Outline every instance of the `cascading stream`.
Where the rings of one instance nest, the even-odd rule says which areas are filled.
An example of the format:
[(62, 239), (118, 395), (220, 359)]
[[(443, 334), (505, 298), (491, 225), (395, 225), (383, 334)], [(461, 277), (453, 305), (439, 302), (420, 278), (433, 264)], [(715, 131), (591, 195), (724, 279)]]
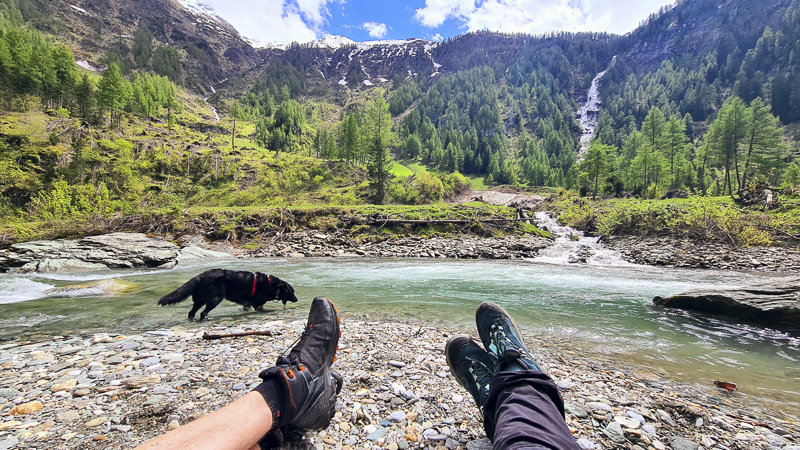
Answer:
[(599, 88), (600, 82), (607, 71), (615, 64), (616, 56), (614, 56), (607, 69), (597, 74), (593, 80), (587, 93), (587, 99), (585, 104), (578, 109), (576, 115), (579, 120), (582, 131), (580, 139), (580, 149), (578, 155), (578, 160), (582, 159), (588, 149), (597, 127), (599, 114), (601, 109), (602, 101), (599, 92)]
[(535, 220), (538, 227), (551, 233), (555, 238), (555, 244), (540, 251), (538, 257), (534, 258), (535, 261), (553, 264), (575, 264), (580, 263), (585, 264), (614, 266), (615, 265), (633, 265), (623, 259), (619, 253), (605, 247), (598, 242), (599, 238), (585, 236), (584, 233), (567, 226), (560, 224), (546, 212), (535, 212)]
[[(212, 112), (213, 113), (215, 118), (214, 122), (219, 122), (220, 118), (217, 111), (215, 107), (213, 106), (207, 101), (210, 96), (203, 98), (203, 101)], [(216, 91), (213, 85), (209, 85), (210, 89), (211, 89), (212, 93), (216, 93)]]

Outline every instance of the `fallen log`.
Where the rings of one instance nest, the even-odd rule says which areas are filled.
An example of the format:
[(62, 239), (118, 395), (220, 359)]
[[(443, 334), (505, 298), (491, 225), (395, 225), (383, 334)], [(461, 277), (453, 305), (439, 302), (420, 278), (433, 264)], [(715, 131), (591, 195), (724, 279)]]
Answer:
[(800, 332), (800, 278), (790, 278), (782, 280), (778, 279), (774, 283), (727, 289), (696, 289), (666, 298), (658, 297), (653, 298), (654, 305), (717, 315), (748, 323), (775, 328), (783, 331)]
[(481, 223), (500, 223), (526, 221), (530, 219), (518, 218), (513, 219), (507, 218), (502, 219), (369, 219), (366, 223), (371, 225), (380, 224), (426, 224), (430, 225), (443, 224), (458, 224)]
[(269, 336), (278, 335), (282, 333), (274, 333), (270, 331), (253, 331), (249, 332), (240, 332), (224, 334), (211, 334), (205, 331), (201, 339), (208, 340), (213, 340), (225, 338), (229, 337), (252, 336)]

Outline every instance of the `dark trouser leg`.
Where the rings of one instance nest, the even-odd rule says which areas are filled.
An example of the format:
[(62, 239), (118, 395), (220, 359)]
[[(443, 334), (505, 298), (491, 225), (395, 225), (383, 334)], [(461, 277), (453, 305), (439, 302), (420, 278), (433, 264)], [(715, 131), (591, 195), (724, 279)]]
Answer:
[(493, 449), (549, 449), (558, 450), (579, 449), (564, 420), (564, 410), (563, 401), (554, 382), (547, 375), (535, 370), (523, 370), (508, 372), (498, 372), (491, 378), (489, 397), (485, 410), (484, 426), (488, 437), (493, 443)]

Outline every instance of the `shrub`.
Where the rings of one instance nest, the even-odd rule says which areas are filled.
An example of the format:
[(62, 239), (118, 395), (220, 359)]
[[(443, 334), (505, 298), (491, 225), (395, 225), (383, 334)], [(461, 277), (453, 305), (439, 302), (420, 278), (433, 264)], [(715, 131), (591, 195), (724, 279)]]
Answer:
[(107, 214), (113, 212), (115, 206), (109, 197), (109, 192), (104, 183), (100, 183), (96, 188), (91, 185), (83, 185), (71, 186), (65, 181), (61, 180), (54, 183), (50, 190), (41, 192), (31, 201), (31, 213), (40, 218), (46, 220), (65, 219), (97, 214)]

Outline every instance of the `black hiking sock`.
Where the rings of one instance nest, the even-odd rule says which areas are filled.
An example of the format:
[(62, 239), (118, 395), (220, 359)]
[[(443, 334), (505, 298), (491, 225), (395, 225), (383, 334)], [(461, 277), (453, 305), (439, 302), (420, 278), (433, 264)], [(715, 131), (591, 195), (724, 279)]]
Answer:
[(499, 368), (499, 372), (509, 372), (527, 370), (528, 368), (518, 361), (519, 360), (515, 358), (509, 360), (502, 363)]
[(264, 398), (271, 411), (272, 417), (272, 429), (276, 429), (280, 427), (281, 412), (283, 411), (285, 403), (285, 399), (282, 387), (278, 385), (277, 379), (273, 378), (264, 381), (254, 388), (254, 390), (260, 393)]

